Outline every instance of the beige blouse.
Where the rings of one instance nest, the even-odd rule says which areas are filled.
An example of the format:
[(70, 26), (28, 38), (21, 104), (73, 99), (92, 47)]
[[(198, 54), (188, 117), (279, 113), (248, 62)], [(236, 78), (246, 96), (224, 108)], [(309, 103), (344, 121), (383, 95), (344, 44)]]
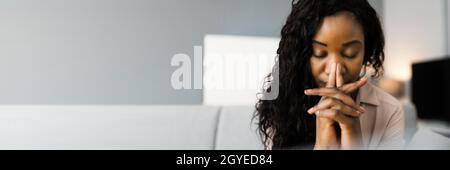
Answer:
[(363, 141), (366, 149), (403, 149), (404, 145), (404, 134), (405, 128), (404, 124), (405, 118), (402, 104), (396, 99), (387, 93), (369, 83), (367, 83), (359, 89), (358, 95), (356, 101), (358, 105), (360, 105), (366, 109), (366, 113), (362, 114), (360, 117), (361, 126)]

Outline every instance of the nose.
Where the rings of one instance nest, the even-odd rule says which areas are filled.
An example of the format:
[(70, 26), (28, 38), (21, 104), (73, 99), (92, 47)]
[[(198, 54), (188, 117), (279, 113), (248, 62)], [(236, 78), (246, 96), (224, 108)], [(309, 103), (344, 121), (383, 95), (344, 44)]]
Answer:
[(346, 72), (346, 68), (341, 56), (337, 55), (330, 55), (330, 56), (326, 64), (325, 72), (327, 75), (328, 76), (330, 74), (333, 62), (334, 63), (338, 64), (340, 65), (339, 69), (340, 67), (340, 73), (343, 74)]

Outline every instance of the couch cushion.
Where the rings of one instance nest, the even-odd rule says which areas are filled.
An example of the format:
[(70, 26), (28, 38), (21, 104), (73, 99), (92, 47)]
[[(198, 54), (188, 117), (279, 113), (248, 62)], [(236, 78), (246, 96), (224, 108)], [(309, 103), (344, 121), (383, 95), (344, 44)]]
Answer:
[(257, 130), (256, 121), (252, 122), (252, 118), (254, 110), (255, 110), (254, 106), (224, 106), (221, 110), (217, 132), (216, 137), (215, 149), (222, 150), (258, 150), (264, 148), (262, 144), (259, 136)]
[(0, 106), (0, 149), (213, 149), (216, 124), (218, 117), (218, 107), (200, 106)]
[(411, 150), (450, 150), (450, 138), (448, 138), (442, 135), (435, 132), (431, 129), (427, 127), (419, 127), (417, 132), (415, 134), (411, 141), (407, 146), (406, 149)]

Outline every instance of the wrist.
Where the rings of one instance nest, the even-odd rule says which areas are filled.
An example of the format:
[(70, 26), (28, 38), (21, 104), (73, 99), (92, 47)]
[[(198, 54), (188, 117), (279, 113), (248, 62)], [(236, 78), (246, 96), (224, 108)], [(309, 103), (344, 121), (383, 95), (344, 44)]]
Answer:
[(354, 123), (356, 124), (349, 125), (351, 126), (342, 124), (339, 125), (341, 129), (341, 134), (360, 134), (361, 132), (361, 128), (359, 123)]
[(341, 149), (364, 149), (362, 138), (362, 134), (361, 129), (359, 126), (355, 126), (351, 127), (341, 127)]

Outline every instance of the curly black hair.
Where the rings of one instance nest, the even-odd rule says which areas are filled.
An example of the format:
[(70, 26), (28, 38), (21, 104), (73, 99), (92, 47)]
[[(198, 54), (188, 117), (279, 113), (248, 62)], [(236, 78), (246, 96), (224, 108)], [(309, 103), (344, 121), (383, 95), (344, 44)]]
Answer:
[[(380, 21), (376, 12), (366, 0), (294, 0), (292, 3), (292, 10), (284, 26), (281, 31), (281, 39), (277, 53), (276, 61), (279, 73), (279, 82), (277, 83), (279, 92), (277, 98), (273, 100), (265, 100), (259, 99), (255, 106), (256, 108), (254, 118), (258, 119), (258, 131), (266, 148), (279, 149), (289, 148), (299, 146), (307, 146), (312, 148), (315, 142), (315, 117), (307, 114), (307, 109), (313, 107), (321, 99), (318, 97), (312, 97), (304, 95), (304, 90), (317, 87), (312, 75), (309, 61), (312, 54), (312, 45), (313, 39), (325, 17), (334, 15), (339, 12), (343, 11), (347, 11), (353, 14), (356, 20), (363, 28), (365, 43), (365, 52), (363, 61), (363, 65), (373, 68), (374, 72), (372, 76), (377, 77), (383, 72), (382, 64), (384, 60), (384, 37)], [(270, 92), (272, 88), (271, 85), (276, 85), (271, 81), (272, 73), (266, 77), (265, 85), (263, 87), (263, 92)], [(267, 146), (269, 140), (272, 145)]]

